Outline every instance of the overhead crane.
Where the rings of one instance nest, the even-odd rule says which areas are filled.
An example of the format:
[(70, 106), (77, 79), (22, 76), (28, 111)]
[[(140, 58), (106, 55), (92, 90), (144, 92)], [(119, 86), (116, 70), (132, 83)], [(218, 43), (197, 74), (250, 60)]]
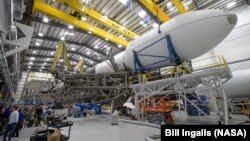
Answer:
[[(169, 21), (171, 19), (168, 14), (163, 11), (156, 3), (151, 0), (134, 0), (144, 7), (148, 9), (147, 10), (151, 12), (153, 15), (158, 17), (160, 21), (164, 23), (165, 22)], [(180, 0), (171, 0), (172, 2), (182, 15), (183, 14), (187, 12), (187, 11), (183, 5)]]
[(62, 21), (79, 28), (83, 30), (89, 31), (98, 36), (107, 40), (109, 40), (117, 44), (119, 44), (125, 47), (129, 44), (129, 42), (119, 37), (104, 30), (94, 26), (88, 23), (81, 20), (79, 20), (75, 17), (68, 14), (54, 7), (47, 4), (40, 0), (35, 0), (33, 6), (33, 14), (36, 10), (36, 12), (39, 12), (51, 17)]
[(87, 6), (85, 4), (81, 3), (77, 0), (56, 0), (58, 3), (67, 5), (68, 6), (74, 10), (95, 20), (104, 25), (121, 34), (128, 38), (133, 39), (137, 38), (138, 36), (137, 34), (132, 31), (131, 31), (125, 27), (107, 17), (106, 17), (100, 13), (94, 10), (89, 7), (85, 8), (83, 8)]

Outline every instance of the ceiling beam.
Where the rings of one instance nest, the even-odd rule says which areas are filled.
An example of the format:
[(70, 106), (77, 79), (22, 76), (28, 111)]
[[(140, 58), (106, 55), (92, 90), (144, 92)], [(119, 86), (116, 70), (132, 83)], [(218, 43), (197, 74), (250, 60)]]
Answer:
[(137, 38), (138, 36), (137, 34), (132, 31), (131, 31), (118, 23), (115, 21), (114, 21), (91, 8), (83, 8), (87, 6), (77, 1), (71, 0), (55, 0), (58, 2), (65, 5), (69, 6), (71, 9), (76, 11), (82, 14), (92, 18), (93, 19), (97, 21), (101, 24), (106, 26), (123, 35), (128, 38), (133, 39)]
[[(101, 55), (106, 56), (107, 54), (97, 49), (93, 49), (95, 48), (88, 45), (85, 43), (81, 43), (70, 41), (65, 40), (64, 42), (67, 44), (65, 45), (69, 44), (77, 46), (83, 46), (91, 50), (100, 54)], [(56, 38), (45, 36), (39, 37), (41, 36), (33, 36), (33, 38), (37, 39), (50, 41), (55, 42), (61, 41), (61, 40)]]
[[(102, 62), (96, 59), (83, 54), (77, 51), (74, 51), (68, 50), (67, 53), (77, 54), (78, 55), (88, 59), (94, 61), (98, 63)], [(44, 47), (38, 46), (40, 47), (30, 46), (29, 49), (43, 51), (56, 51), (56, 49)]]
[(89, 23), (79, 20), (75, 17), (68, 14), (56, 8), (41, 1), (37, 0), (35, 0), (34, 4), (33, 5), (33, 10), (44, 14), (56, 19), (60, 20), (66, 23), (70, 24), (83, 30), (89, 31), (96, 35), (100, 36), (102, 38), (107, 39), (117, 44), (120, 44), (126, 47), (128, 46), (129, 42), (120, 38), (115, 35), (108, 32), (100, 28), (94, 26)]

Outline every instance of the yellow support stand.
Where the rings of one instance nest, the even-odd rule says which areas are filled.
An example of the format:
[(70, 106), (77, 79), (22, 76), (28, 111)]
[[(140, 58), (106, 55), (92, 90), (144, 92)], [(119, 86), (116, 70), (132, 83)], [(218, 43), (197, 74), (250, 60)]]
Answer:
[(84, 66), (83, 60), (81, 59), (74, 68), (75, 73), (76, 72), (80, 72), (78, 73), (83, 74), (84, 70), (83, 68)]
[(65, 47), (65, 43), (62, 41), (61, 41), (57, 43), (57, 48), (54, 60), (50, 70), (51, 70), (52, 74), (54, 72), (57, 64), (61, 57), (63, 58), (64, 62), (63, 61), (64, 65), (65, 67), (66, 65), (67, 69), (72, 70), (72, 65), (71, 67), (70, 61), (67, 55), (67, 52)]

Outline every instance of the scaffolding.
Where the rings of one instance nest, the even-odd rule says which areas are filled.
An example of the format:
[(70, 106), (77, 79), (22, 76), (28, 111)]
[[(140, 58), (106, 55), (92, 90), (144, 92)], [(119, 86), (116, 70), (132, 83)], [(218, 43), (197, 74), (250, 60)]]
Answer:
[[(144, 80), (137, 84), (130, 85), (130, 87), (135, 93), (135, 98), (136, 116), (139, 117), (141, 116), (142, 112), (140, 111), (139, 104), (143, 99), (152, 97), (157, 96), (164, 96), (166, 97), (172, 94), (175, 94), (179, 100), (183, 101), (184, 106), (184, 111), (187, 111), (186, 107), (187, 107), (186, 103), (188, 102), (192, 104), (201, 114), (207, 116), (207, 113), (205, 112), (186, 97), (187, 94), (197, 93), (201, 93), (204, 95), (210, 96), (214, 104), (214, 110), (218, 117), (218, 122), (224, 122), (224, 124), (229, 124), (228, 108), (227, 97), (223, 87), (223, 83), (227, 82), (232, 76), (230, 69), (227, 64), (224, 58), (219, 56), (208, 58), (197, 61), (201, 61), (212, 62), (204, 65), (204, 63), (199, 63), (203, 65), (192, 68), (192, 72), (184, 74), (176, 75), (174, 77), (170, 74), (168, 70), (166, 74), (161, 74), (162, 79), (159, 80), (149, 81)], [(179, 102), (179, 111), (181, 111), (181, 102)], [(196, 61), (192, 64), (197, 63)]]

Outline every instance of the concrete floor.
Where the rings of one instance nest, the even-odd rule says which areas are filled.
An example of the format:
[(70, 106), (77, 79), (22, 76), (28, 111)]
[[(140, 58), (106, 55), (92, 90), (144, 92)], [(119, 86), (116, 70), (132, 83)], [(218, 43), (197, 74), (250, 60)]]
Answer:
[[(82, 141), (80, 140), (87, 141), (145, 141), (145, 137), (148, 136), (153, 135), (160, 134), (160, 129), (131, 124), (120, 122), (119, 121), (119, 125), (111, 125), (111, 123), (110, 119), (106, 116), (95, 116), (97, 117), (80, 118), (76, 118), (68, 119), (74, 122), (74, 124), (72, 128), (71, 133), (70, 141)], [(215, 120), (213, 116), (209, 116), (208, 118), (194, 117), (188, 117), (188, 121), (182, 121), (177, 119), (177, 117), (181, 115), (175, 115), (176, 120), (175, 124), (217, 124), (217, 120)], [(19, 138), (15, 138), (14, 137), (12, 141), (29, 141), (30, 136), (34, 133), (35, 129), (36, 128), (26, 128), (21, 131)], [(230, 120), (230, 124), (239, 124), (248, 120), (248, 117), (240, 114), (235, 114), (231, 115), (232, 119)], [(62, 133), (67, 135), (68, 131), (68, 128), (63, 128)], [(0, 140), (3, 139), (1, 135)]]
[[(72, 127), (70, 141), (145, 141), (145, 137), (149, 135), (161, 134), (160, 133), (160, 129), (153, 128), (149, 127), (124, 123), (119, 123), (119, 125), (111, 125), (111, 121), (107, 118), (101, 117), (92, 117), (94, 118), (76, 119), (72, 119), (74, 122), (74, 126)], [(13, 140), (11, 141), (29, 141), (29, 137), (30, 137), (32, 133), (34, 133), (35, 128), (27, 128), (23, 130), (22, 130), (19, 138), (13, 138)], [(63, 128), (62, 134), (63, 133), (68, 133), (68, 128)], [(1, 135), (0, 139), (2, 139)]]

